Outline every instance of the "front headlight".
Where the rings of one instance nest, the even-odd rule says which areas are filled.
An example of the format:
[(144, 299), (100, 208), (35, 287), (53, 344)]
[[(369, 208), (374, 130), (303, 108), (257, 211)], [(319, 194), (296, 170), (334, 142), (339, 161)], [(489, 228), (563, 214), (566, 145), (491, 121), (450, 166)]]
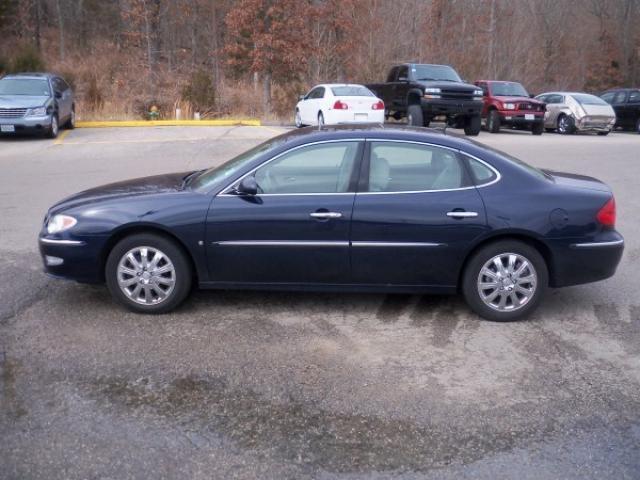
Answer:
[(46, 116), (47, 114), (47, 108), (45, 107), (36, 107), (38, 108), (33, 108), (28, 111), (27, 116), (35, 116), (39, 117)]
[(425, 88), (424, 92), (425, 94), (432, 93), (437, 93), (437, 94), (441, 93), (441, 89), (440, 88), (432, 87), (427, 87), (429, 88)]
[(61, 232), (69, 229), (76, 225), (77, 221), (74, 217), (59, 214), (54, 216), (48, 221), (47, 226), (47, 231), (49, 234), (53, 234)]
[(504, 105), (504, 109), (509, 110), (514, 110), (515, 108), (515, 104), (513, 103), (505, 103)]
[(481, 90), (475, 90), (473, 94), (475, 96), (483, 96), (483, 91)]

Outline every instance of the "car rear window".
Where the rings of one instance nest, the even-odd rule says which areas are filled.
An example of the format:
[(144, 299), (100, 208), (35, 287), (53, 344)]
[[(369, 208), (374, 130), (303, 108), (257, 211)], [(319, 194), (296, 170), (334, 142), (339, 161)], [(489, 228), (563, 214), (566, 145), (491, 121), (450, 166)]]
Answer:
[(572, 96), (576, 101), (582, 105), (609, 105), (604, 100), (600, 98), (593, 95), (585, 94), (576, 94)]
[(47, 79), (33, 79), (11, 78), (6, 78), (1, 80), (0, 81), (0, 95), (14, 95), (37, 96), (49, 96), (50, 94), (49, 85)]
[(342, 86), (338, 87), (332, 87), (331, 90), (334, 96), (354, 96), (373, 97), (374, 95), (371, 91), (366, 88), (362, 86)]

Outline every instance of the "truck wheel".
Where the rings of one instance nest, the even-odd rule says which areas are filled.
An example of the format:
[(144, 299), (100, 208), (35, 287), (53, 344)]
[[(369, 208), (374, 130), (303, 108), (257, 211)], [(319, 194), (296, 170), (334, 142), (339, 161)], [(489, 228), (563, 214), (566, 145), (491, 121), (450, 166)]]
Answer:
[(408, 108), (407, 120), (409, 125), (423, 127), (423, 113), (420, 105), (410, 105)]
[(532, 125), (532, 130), (531, 130), (533, 135), (541, 135), (545, 129), (544, 130), (544, 126), (543, 122), (537, 122)]
[(640, 117), (637, 121), (636, 126), (636, 133), (640, 134)]
[(497, 110), (490, 110), (487, 120), (487, 130), (491, 133), (498, 133), (500, 129), (500, 118), (499, 114)]
[(481, 125), (481, 119), (480, 114), (472, 117), (467, 117), (464, 128), (465, 135), (470, 136), (476, 136), (480, 133)]

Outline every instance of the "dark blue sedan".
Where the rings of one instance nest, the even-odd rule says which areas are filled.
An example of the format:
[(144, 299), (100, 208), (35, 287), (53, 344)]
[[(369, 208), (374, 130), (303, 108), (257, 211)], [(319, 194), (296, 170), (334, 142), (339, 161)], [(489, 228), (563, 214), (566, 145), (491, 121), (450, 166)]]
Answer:
[(105, 282), (115, 299), (136, 312), (161, 313), (174, 309), (187, 297), (194, 283), (203, 288), (448, 293), (461, 292), (472, 309), (484, 318), (503, 321), (521, 318), (536, 309), (547, 287), (560, 287), (602, 280), (613, 275), (623, 252), (623, 238), (615, 229), (615, 202), (610, 187), (591, 177), (540, 170), (471, 140), (427, 129), (363, 126), (298, 130), (276, 137), (215, 168), (129, 180), (81, 192), (54, 205), (47, 213), (39, 240), (46, 271), (52, 275), (92, 283)]

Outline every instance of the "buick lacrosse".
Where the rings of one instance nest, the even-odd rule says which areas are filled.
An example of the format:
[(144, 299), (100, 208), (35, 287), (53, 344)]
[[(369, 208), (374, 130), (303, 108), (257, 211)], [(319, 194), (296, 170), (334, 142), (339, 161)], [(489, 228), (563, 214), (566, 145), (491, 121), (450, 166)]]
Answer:
[(53, 206), (46, 215), (38, 241), (46, 272), (54, 276), (92, 283), (105, 282), (115, 300), (138, 313), (164, 313), (176, 308), (196, 285), (202, 288), (396, 292), (438, 294), (461, 293), (473, 311), (489, 320), (507, 321), (524, 317), (536, 308), (548, 287), (560, 287), (602, 280), (613, 275), (623, 253), (623, 238), (615, 229), (615, 203), (611, 188), (591, 177), (537, 169), (507, 155), (465, 138), (424, 128), (369, 126), (303, 128), (277, 137), (209, 170), (153, 176), (120, 182), (77, 193)]

